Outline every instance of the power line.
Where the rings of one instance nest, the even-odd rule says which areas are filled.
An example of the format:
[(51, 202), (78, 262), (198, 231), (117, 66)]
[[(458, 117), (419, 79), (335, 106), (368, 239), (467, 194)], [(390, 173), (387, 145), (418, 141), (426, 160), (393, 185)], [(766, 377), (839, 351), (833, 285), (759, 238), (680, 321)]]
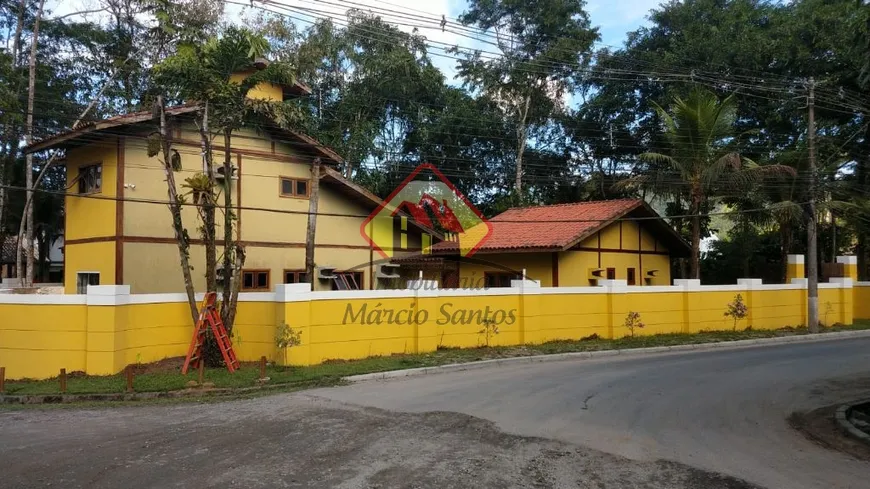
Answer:
[[(683, 215), (622, 217), (615, 219), (585, 219), (581, 218), (563, 219), (500, 219), (495, 222), (526, 223), (592, 223), (626, 221), (647, 221), (688, 218), (693, 217), (692, 213)], [(47, 189), (34, 189), (34, 192), (59, 196), (129, 203), (137, 203), (159, 205), (169, 205), (171, 201), (165, 200), (110, 196), (99, 194), (85, 194)], [(295, 215), (308, 215), (313, 214), (305, 210), (294, 210), (234, 205), (233, 210), (253, 211)], [(767, 212), (766, 208), (755, 208), (718, 212), (711, 212), (700, 214), (701, 217), (723, 216)], [(328, 217), (357, 218), (368, 218), (369, 214), (328, 213), (330, 212), (318, 212), (314, 215)], [(28, 191), (25, 187), (3, 184), (0, 188), (21, 192)], [(188, 207), (205, 207), (204, 203), (182, 202), (177, 205)], [(222, 205), (214, 205), (219, 209), (223, 209)]]

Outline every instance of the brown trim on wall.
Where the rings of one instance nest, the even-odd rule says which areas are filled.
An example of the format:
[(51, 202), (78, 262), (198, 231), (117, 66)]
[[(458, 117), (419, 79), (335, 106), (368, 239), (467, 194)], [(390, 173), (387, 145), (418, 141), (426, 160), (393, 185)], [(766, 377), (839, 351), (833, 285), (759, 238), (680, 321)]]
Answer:
[(242, 165), (242, 156), (240, 153), (236, 153), (238, 175), (236, 179), (237, 193), (236, 201), (237, 199), (237, 216), (236, 225), (237, 235), (236, 240), (241, 242), (242, 236), (242, 194), (241, 179), (243, 174)]
[(559, 261), (558, 252), (553, 252), (551, 256), (552, 258), (551, 262), (552, 280), (552, 287), (559, 287)]
[(68, 245), (86, 244), (91, 243), (116, 241), (120, 237), (114, 236), (104, 236), (100, 237), (83, 238), (66, 240), (65, 241), (65, 246)]
[[(302, 159), (273, 153), (265, 151), (247, 149), (233, 148), (230, 151), (241, 155), (257, 157), (262, 159), (306, 164)], [(201, 147), (201, 142), (178, 138), (174, 138), (171, 143), (184, 146)], [(223, 151), (223, 146), (216, 145), (212, 148), (214, 152)], [(234, 138), (239, 136), (233, 135)]]
[(373, 247), (369, 245), (369, 289), (374, 291), (375, 287), (374, 281), (373, 260)]
[(643, 251), (631, 250), (626, 250), (611, 248), (596, 248), (576, 247), (570, 251), (591, 251), (605, 253), (637, 254), (658, 255), (669, 255), (669, 252), (665, 251), (653, 251), (647, 250)]
[(638, 229), (638, 261), (640, 274), (642, 278), (640, 282), (641, 285), (644, 285), (645, 281), (645, 275), (643, 272), (643, 264), (642, 257), (644, 253), (642, 249), (642, 227), (639, 222), (637, 225)]
[[(306, 243), (298, 242), (283, 242), (261, 241), (253, 241), (239, 240), (239, 244), (244, 246), (274, 248), (304, 248)], [(175, 238), (140, 236), (124, 236), (119, 238), (125, 242), (134, 243), (176, 244)], [(367, 250), (371, 248), (366, 245), (321, 244), (317, 244), (316, 247), (321, 248)], [(191, 239), (189, 244), (200, 245), (204, 244), (203, 240), (199, 239)], [(106, 240), (105, 238), (97, 238), (97, 240)], [(107, 240), (114, 240), (113, 236)]]
[(596, 232), (597, 240), (598, 261), (597, 267), (601, 269), (601, 240), (600, 231)]
[[(125, 138), (122, 136), (117, 139), (116, 184), (116, 218), (115, 235), (120, 238), (123, 238), (124, 224), (124, 190), (125, 168)], [(123, 285), (123, 244), (122, 239), (115, 240), (115, 285)]]
[(619, 248), (623, 250), (623, 221), (619, 221)]
[(271, 153), (274, 154), (276, 153), (275, 141), (273, 139), (271, 142), (270, 140), (271, 146)]

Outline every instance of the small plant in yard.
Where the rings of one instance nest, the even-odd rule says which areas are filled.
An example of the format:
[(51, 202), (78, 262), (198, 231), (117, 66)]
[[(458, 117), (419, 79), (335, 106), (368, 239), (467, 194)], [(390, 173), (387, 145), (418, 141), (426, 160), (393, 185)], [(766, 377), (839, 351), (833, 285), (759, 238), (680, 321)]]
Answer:
[(631, 337), (633, 338), (635, 335), (635, 330), (644, 328), (645, 324), (641, 321), (641, 317), (639, 312), (630, 311), (627, 315), (625, 320), (624, 325), (629, 331)]
[(831, 302), (830, 301), (826, 301), (825, 305), (824, 318), (824, 322), (823, 327), (828, 327), (829, 325), (828, 321), (828, 317), (833, 311), (833, 306)]
[(478, 334), (483, 335), (485, 340), (485, 346), (489, 348), (491, 338), (499, 333), (498, 324), (494, 321), (488, 318), (483, 320), (483, 328), (477, 332)]
[(724, 315), (726, 317), (731, 317), (733, 320), (733, 330), (736, 331), (737, 323), (741, 320), (747, 317), (749, 311), (743, 299), (741, 294), (737, 294), (732, 302), (728, 303)]
[(302, 332), (298, 330), (295, 330), (286, 323), (283, 323), (277, 326), (275, 341), (276, 347), (281, 351), (284, 356), (284, 362), (286, 365), (286, 359), (287, 349), (301, 345), (301, 336)]

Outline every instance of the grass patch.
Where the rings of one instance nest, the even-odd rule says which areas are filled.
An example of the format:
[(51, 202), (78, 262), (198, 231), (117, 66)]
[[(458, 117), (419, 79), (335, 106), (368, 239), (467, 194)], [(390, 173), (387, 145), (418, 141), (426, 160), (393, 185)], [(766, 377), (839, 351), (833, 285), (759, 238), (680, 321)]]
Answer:
[[(612, 340), (596, 338), (554, 341), (541, 344), (505, 347), (455, 348), (441, 348), (434, 352), (419, 354), (400, 354), (347, 361), (329, 361), (319, 365), (304, 367), (267, 366), (266, 374), (270, 379), (269, 384), (285, 384), (288, 390), (318, 386), (338, 385), (343, 377), (359, 374), (504, 358), (548, 354), (695, 344), (807, 334), (806, 328), (785, 327), (777, 330), (708, 331), (691, 334), (676, 333), (629, 337)], [(180, 360), (163, 361), (161, 368), (153, 368), (153, 364), (142, 366), (133, 383), (137, 392), (173, 391), (187, 388), (189, 382), (198, 379), (197, 372), (180, 375)], [(126, 389), (125, 375), (95, 376), (72, 374), (68, 376), (67, 394), (119, 393)], [(232, 375), (222, 368), (205, 369), (204, 381), (213, 384), (215, 388), (241, 388), (255, 386), (260, 371), (256, 364), (244, 364), (240, 370)], [(59, 394), (59, 382), (57, 378), (37, 380), (6, 381), (6, 393), (12, 395)], [(858, 330), (870, 329), (870, 320), (857, 320), (850, 326), (839, 325), (829, 328), (824, 328), (823, 332)]]

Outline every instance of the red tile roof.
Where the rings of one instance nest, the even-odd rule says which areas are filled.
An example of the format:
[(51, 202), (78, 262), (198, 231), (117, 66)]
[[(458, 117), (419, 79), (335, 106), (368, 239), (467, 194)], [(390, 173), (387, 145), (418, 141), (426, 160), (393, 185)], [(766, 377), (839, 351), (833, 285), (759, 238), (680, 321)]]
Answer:
[[(479, 250), (480, 252), (546, 250), (559, 250), (567, 248), (628, 213), (639, 208), (648, 208), (641, 199), (621, 199), (619, 200), (597, 201), (510, 209), (490, 219), (493, 230), (491, 235)], [(432, 247), (435, 252), (449, 252), (458, 249), (458, 244), (453, 241), (444, 241)]]

